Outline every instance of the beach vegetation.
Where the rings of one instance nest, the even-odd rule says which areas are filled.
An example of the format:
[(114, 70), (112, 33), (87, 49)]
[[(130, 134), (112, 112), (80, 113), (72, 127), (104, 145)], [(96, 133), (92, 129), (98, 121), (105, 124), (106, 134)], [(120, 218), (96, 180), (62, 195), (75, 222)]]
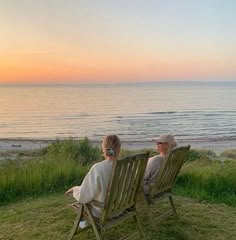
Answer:
[(222, 161), (206, 159), (200, 159), (195, 161), (184, 164), (178, 177), (175, 187), (175, 191), (179, 194), (185, 196), (189, 196), (194, 197), (202, 201), (206, 200), (212, 202), (219, 202), (231, 205), (236, 207), (236, 161)]
[(31, 159), (25, 159), (25, 154), (18, 154), (17, 158), (13, 160), (5, 161), (0, 165), (0, 202), (5, 203), (19, 199), (28, 196), (33, 196), (63, 190), (73, 185), (79, 185), (88, 170), (90, 163), (102, 157), (99, 149), (91, 144), (91, 142), (86, 138), (79, 141), (72, 140), (72, 139), (60, 141), (57, 141), (51, 145), (49, 145), (46, 151), (44, 150), (44, 154), (40, 154), (40, 156), (32, 152)]
[(214, 151), (203, 149), (190, 149), (187, 156), (186, 160), (187, 162), (189, 161), (193, 161), (201, 159), (211, 159), (216, 157), (216, 153)]
[(70, 160), (74, 161), (79, 164), (84, 165), (86, 165), (102, 160), (102, 153), (100, 149), (97, 146), (93, 145), (91, 141), (86, 137), (82, 139), (77, 141), (72, 138), (70, 139), (61, 140), (57, 140), (47, 147), (47, 158), (52, 160), (53, 159), (61, 159), (62, 161), (69, 158)]
[(236, 149), (230, 149), (232, 150), (227, 150), (223, 151), (220, 155), (221, 157), (230, 158), (236, 160)]
[[(45, 149), (37, 151), (27, 152), (18, 154), (15, 160), (2, 161), (0, 165), (0, 203), (3, 204), (30, 196), (36, 196), (56, 192), (64, 191), (74, 185), (79, 185), (92, 164), (103, 159), (100, 149), (87, 138), (79, 140), (72, 139), (60, 140), (56, 140)], [(187, 159), (179, 175), (174, 189), (177, 194), (196, 198), (201, 201), (220, 202), (236, 206), (236, 161), (222, 161), (214, 160), (215, 153), (211, 151), (191, 149)], [(121, 158), (128, 155), (149, 150), (151, 156), (155, 155), (155, 150), (151, 149), (143, 149), (133, 150), (123, 149), (120, 156)]]

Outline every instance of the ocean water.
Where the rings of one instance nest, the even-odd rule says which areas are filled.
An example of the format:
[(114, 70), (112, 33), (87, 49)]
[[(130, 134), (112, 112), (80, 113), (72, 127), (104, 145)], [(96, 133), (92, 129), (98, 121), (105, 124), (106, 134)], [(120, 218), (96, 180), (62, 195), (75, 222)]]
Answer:
[(179, 141), (186, 142), (217, 142), (221, 141), (228, 142), (233, 148), (236, 138), (236, 82), (226, 83), (176, 82), (160, 83), (114, 84), (92, 85), (29, 85), (25, 86), (15, 85), (0, 86), (0, 138), (43, 139), (51, 139), (72, 137), (79, 138), (86, 136), (93, 140), (100, 140), (105, 134), (118, 134), (123, 141), (134, 142), (145, 142), (162, 133), (168, 132), (174, 134)]

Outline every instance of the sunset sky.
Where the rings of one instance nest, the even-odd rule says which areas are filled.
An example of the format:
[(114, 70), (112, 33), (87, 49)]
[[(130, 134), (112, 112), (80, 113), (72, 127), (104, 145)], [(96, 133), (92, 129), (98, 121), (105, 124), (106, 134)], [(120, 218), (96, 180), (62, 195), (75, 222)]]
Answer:
[(173, 80), (226, 81), (236, 81), (236, 0), (113, 0), (4, 0), (0, 0), (0, 83), (42, 83), (127, 82)]

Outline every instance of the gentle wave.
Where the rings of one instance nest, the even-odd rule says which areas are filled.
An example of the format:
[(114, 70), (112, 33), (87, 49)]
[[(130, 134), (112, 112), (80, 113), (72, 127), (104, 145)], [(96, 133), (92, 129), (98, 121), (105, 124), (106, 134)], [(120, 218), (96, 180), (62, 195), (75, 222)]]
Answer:
[(170, 111), (172, 112), (150, 112), (146, 114), (173, 114), (178, 112)]
[(177, 137), (179, 141), (193, 141), (197, 142), (206, 141), (214, 142), (225, 141), (231, 142), (236, 140), (236, 111), (235, 107), (236, 97), (236, 83), (227, 85), (222, 88), (222, 84), (210, 84), (206, 89), (204, 84), (187, 84), (184, 86), (185, 94), (183, 94), (183, 85), (174, 85), (161, 83), (161, 85), (128, 85), (118, 86), (114, 85), (96, 87), (86, 86), (32, 86), (8, 87), (0, 88), (0, 128), (1, 138), (21, 138), (50, 139), (70, 137), (80, 138), (86, 136), (96, 141), (101, 139), (104, 135), (112, 133), (117, 134), (125, 141), (136, 142), (150, 141), (153, 137), (165, 132), (173, 133)]

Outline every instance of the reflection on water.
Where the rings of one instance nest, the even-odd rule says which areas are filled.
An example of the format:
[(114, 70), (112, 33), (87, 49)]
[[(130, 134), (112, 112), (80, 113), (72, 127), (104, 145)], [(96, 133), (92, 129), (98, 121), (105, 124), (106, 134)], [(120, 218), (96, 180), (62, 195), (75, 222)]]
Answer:
[(226, 84), (182, 84), (170, 84), (158, 83), (156, 84), (138, 84), (102, 85), (34, 86), (0, 86), (0, 126), (1, 138), (20, 138), (51, 139), (69, 137), (82, 137), (87, 136), (92, 139), (97, 140), (106, 134), (113, 133), (120, 135), (123, 140), (132, 141), (145, 141), (160, 133), (167, 132), (174, 133), (180, 140), (201, 141), (236, 140), (236, 109), (235, 105), (236, 95), (236, 83)]

